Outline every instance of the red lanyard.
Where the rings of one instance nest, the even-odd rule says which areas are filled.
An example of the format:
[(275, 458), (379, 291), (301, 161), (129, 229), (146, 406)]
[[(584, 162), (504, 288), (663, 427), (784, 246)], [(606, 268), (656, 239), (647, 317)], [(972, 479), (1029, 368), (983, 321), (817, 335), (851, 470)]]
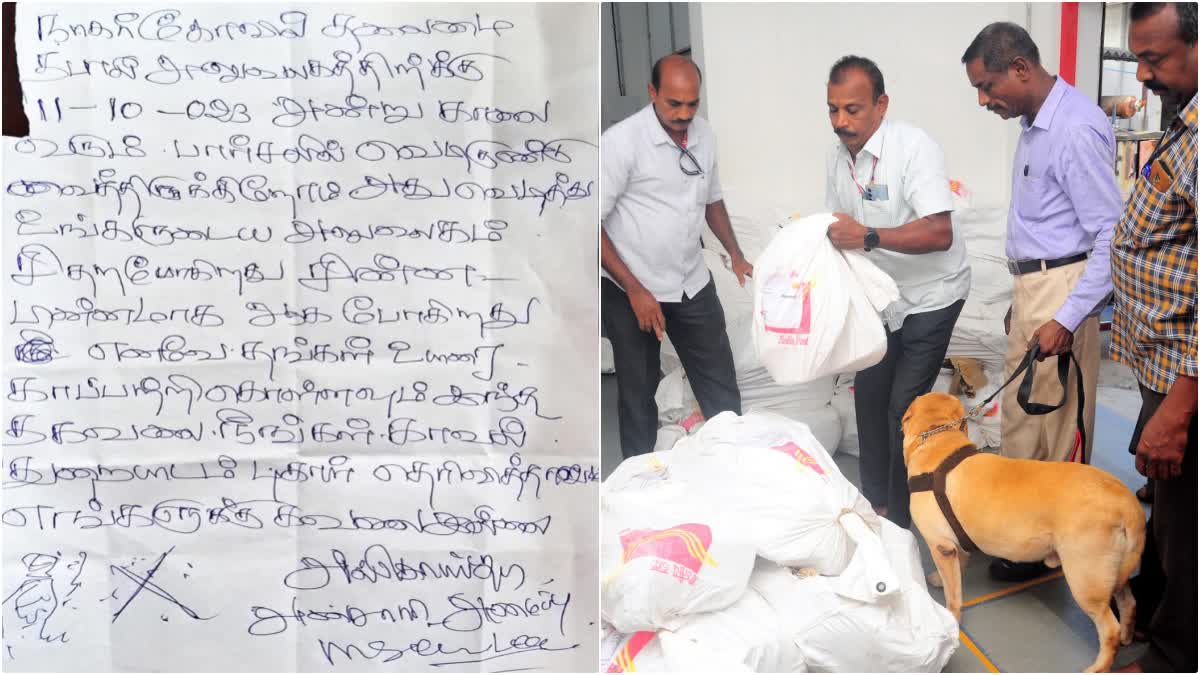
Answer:
[[(850, 170), (850, 175), (856, 186), (861, 196), (865, 196), (866, 189), (859, 184), (856, 178), (854, 170), (854, 165), (848, 158), (847, 162)], [(872, 167), (870, 179), (868, 186), (873, 185), (875, 181), (875, 171), (877, 164), (877, 157), (873, 157)]]

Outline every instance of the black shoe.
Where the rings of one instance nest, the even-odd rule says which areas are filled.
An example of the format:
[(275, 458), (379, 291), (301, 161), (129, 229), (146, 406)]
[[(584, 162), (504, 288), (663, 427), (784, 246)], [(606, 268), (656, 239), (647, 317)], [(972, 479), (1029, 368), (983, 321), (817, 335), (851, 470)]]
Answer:
[(1138, 489), (1135, 494), (1139, 501), (1152, 505), (1154, 500), (1154, 487), (1152, 481), (1148, 481), (1143, 487)]
[(1047, 574), (1051, 570), (1042, 562), (1014, 562), (999, 558), (994, 558), (989, 565), (990, 576), (995, 580), (1007, 582), (1021, 582), (1031, 580)]

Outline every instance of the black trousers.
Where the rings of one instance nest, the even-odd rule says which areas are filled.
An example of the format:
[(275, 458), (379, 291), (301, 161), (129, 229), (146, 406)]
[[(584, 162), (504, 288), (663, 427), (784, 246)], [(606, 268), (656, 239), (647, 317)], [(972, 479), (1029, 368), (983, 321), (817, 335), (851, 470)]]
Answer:
[(898, 331), (887, 330), (888, 352), (880, 363), (856, 374), (854, 382), (855, 407), (860, 444), (860, 472), (863, 496), (875, 507), (887, 506), (889, 519), (900, 527), (908, 528), (911, 523), (906, 471), (903, 456), (900, 420), (914, 399), (932, 389), (946, 354), (953, 329), (965, 301), (960, 300), (944, 309), (909, 315)]
[[(658, 427), (658, 409), (654, 398), (660, 377), (660, 344), (654, 333), (641, 331), (626, 292), (605, 277), (601, 282), (602, 319), (605, 332), (612, 345), (617, 379), (619, 426), (623, 456), (627, 458), (653, 451)], [(741, 415), (741, 401), (723, 311), (711, 277), (709, 283), (693, 297), (677, 302), (660, 303), (666, 325), (666, 332), (677, 352), (698, 403), (706, 419), (726, 410)]]
[[(1174, 479), (1153, 481), (1154, 495), (1139, 574), (1130, 581), (1136, 600), (1137, 626), (1147, 632), (1150, 646), (1139, 662), (1147, 672), (1197, 672), (1197, 444), (1196, 421), (1193, 417), (1185, 451), (1182, 476)], [(1144, 426), (1165, 399), (1163, 395), (1141, 386), (1143, 404), (1129, 450), (1135, 452)]]

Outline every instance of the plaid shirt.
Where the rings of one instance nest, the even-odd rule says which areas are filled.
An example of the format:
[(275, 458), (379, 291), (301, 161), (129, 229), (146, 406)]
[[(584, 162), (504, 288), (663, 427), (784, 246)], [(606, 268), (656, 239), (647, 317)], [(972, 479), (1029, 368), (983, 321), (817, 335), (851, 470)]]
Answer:
[(1178, 375), (1197, 377), (1196, 306), (1197, 284), (1197, 241), (1195, 200), (1197, 171), (1197, 99), (1194, 95), (1164, 135), (1152, 161), (1163, 165), (1173, 181), (1167, 191), (1159, 192), (1146, 174), (1140, 175), (1110, 244), (1115, 309), (1112, 330), (1112, 357), (1131, 366), (1140, 384), (1165, 395)]

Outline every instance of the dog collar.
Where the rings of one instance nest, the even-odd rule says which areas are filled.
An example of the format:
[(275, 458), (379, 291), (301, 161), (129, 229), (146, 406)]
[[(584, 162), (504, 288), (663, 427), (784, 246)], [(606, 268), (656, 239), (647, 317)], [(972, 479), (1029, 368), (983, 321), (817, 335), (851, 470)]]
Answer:
[(954, 429), (963, 430), (962, 426), (968, 419), (969, 415), (953, 422), (942, 425), (926, 431), (919, 434), (917, 445), (921, 445), (931, 437)]

